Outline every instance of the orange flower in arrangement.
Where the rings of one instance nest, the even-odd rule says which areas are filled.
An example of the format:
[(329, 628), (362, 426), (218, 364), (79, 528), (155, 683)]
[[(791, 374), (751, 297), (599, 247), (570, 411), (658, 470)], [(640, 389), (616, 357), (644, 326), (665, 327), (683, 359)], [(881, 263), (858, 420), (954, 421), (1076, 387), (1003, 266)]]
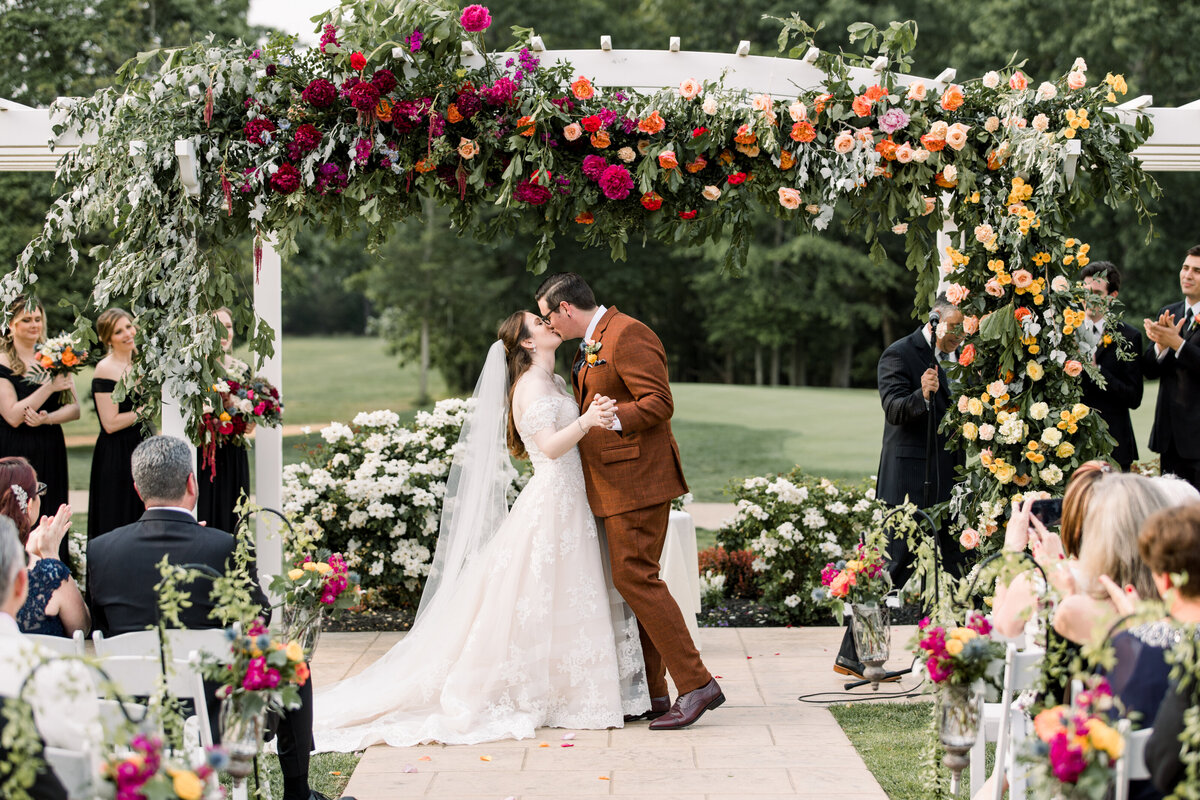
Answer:
[(923, 147), (931, 152), (939, 152), (946, 146), (946, 142), (944, 138), (938, 138), (930, 134), (920, 136), (920, 141)]
[(686, 171), (693, 174), (702, 170), (706, 167), (708, 162), (702, 155), (698, 155), (696, 159), (686, 164), (685, 167)]
[(780, 169), (785, 171), (792, 168), (795, 164), (795, 159), (789, 151), (783, 150), (780, 156)]
[(667, 170), (676, 168), (679, 166), (677, 157), (674, 151), (668, 150), (659, 154), (658, 161), (660, 167)]
[(575, 218), (574, 222), (581, 224), (589, 225), (594, 223), (595, 219), (592, 213), (586, 211), (581, 213)]
[(419, 173), (427, 173), (436, 169), (436, 164), (428, 159), (421, 159), (415, 164), (414, 169)]
[(718, 159), (720, 162), (726, 165), (731, 165), (734, 159), (733, 154), (728, 150), (724, 150), (719, 154)]
[(832, 94), (826, 93), (815, 98), (813, 108), (814, 115), (819, 115), (825, 110), (826, 104), (833, 98)]
[(666, 125), (665, 121), (656, 109), (652, 113), (638, 122), (638, 130), (644, 133), (653, 134), (659, 133), (665, 129)]
[(79, 358), (70, 347), (64, 350), (64, 351), (61, 357), (62, 364), (67, 367), (73, 367), (79, 363)]
[(536, 130), (536, 121), (531, 115), (525, 115), (518, 120), (516, 128), (518, 134), (524, 137), (532, 137)]
[(641, 198), (641, 203), (647, 210), (654, 211), (660, 209), (663, 202), (663, 198), (655, 192), (646, 192)]
[(871, 114), (873, 102), (864, 95), (860, 95), (855, 97), (852, 103), (852, 109), (857, 117), (865, 117)]
[(988, 151), (987, 158), (987, 168), (993, 171), (999, 169), (1004, 163), (1006, 159), (996, 150)]
[(578, 99), (583, 100), (587, 100), (594, 97), (595, 91), (591, 82), (585, 76), (579, 76), (571, 84), (571, 89), (574, 96)]
[(750, 124), (742, 124), (738, 129), (737, 134), (734, 138), (735, 143), (747, 145), (754, 144), (757, 140), (757, 136), (752, 130)]
[(42, 367), (47, 369), (53, 366), (53, 360), (49, 357), (45, 355), (38, 355), (36, 359)]
[(885, 160), (892, 161), (896, 159), (896, 153), (898, 146), (892, 139), (890, 135), (877, 143), (875, 149)]
[(936, 175), (934, 181), (937, 186), (944, 188), (954, 188), (957, 184), (957, 180), (949, 180), (945, 175), (944, 171), (939, 171)]
[(1016, 320), (1021, 321), (1030, 316), (1032, 312), (1028, 307), (1020, 306), (1014, 309), (1014, 316)]
[(608, 131), (602, 129), (592, 134), (590, 138), (591, 144), (598, 149), (605, 149), (609, 147), (611, 143), (611, 139)]
[(941, 107), (947, 111), (953, 111), (962, 106), (965, 99), (961, 86), (951, 84), (942, 94), (940, 102)]
[(970, 366), (976, 358), (976, 350), (973, 344), (969, 344), (964, 347), (959, 356), (958, 362), (962, 367)]
[(816, 132), (814, 126), (807, 121), (799, 121), (794, 124), (791, 131), (790, 136), (793, 140), (802, 143), (807, 143), (813, 141), (816, 137)]
[(380, 121), (389, 122), (392, 117), (392, 103), (386, 98), (381, 98), (375, 108), (375, 115)]
[(456, 104), (452, 103), (447, 107), (446, 118), (450, 123), (455, 124), (460, 122), (464, 119)]
[(866, 98), (873, 102), (881, 99), (887, 96), (887, 90), (880, 85), (876, 84), (869, 87), (864, 94)]

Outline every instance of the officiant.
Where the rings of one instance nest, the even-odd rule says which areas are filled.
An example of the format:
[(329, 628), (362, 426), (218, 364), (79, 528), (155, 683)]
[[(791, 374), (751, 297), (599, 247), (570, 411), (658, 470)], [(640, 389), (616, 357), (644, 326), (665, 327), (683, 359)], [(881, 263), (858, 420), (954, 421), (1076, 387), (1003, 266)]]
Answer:
[[(963, 312), (943, 295), (937, 296), (928, 323), (886, 348), (878, 363), (878, 386), (885, 422), (875, 496), (890, 507), (910, 501), (921, 508), (948, 501), (955, 481), (956, 467), (963, 463), (962, 451), (948, 449), (946, 435), (937, 431), (951, 401), (952, 391), (945, 367), (957, 357), (962, 338)], [(915, 558), (903, 536), (889, 536), (887, 557), (893, 586), (902, 588), (913, 572)], [(861, 677), (863, 672), (848, 625), (834, 668), (836, 673)], [(962, 550), (944, 525), (939, 535), (944, 568), (956, 573), (962, 567)], [(931, 473), (932, 488), (928, 504), (924, 498), (929, 414), (933, 414), (935, 431), (934, 458)]]

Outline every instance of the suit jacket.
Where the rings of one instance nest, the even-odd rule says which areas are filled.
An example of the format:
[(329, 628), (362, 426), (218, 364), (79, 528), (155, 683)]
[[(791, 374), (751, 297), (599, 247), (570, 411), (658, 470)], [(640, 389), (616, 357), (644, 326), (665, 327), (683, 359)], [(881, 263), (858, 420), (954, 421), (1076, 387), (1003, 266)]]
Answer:
[[(45, 762), (45, 743), (39, 738), (34, 756), (42, 761), (41, 768), (36, 772), (33, 785), (26, 790), (32, 800), (68, 800), (68, 794), (66, 789), (51, 766)], [(0, 720), (7, 721), (6, 712), (6, 706), (17, 703), (13, 699), (6, 697), (0, 697)], [(8, 749), (0, 744), (0, 762), (7, 761), (11, 756)]]
[(1109, 432), (1117, 442), (1111, 456), (1125, 470), (1129, 465), (1139, 457), (1130, 412), (1140, 406), (1143, 396), (1142, 367), (1141, 363), (1142, 339), (1140, 332), (1122, 321), (1118, 326), (1126, 342), (1119, 350), (1126, 353), (1129, 360), (1119, 358), (1117, 347), (1100, 343), (1096, 355), (1096, 365), (1107, 383), (1103, 389), (1084, 372), (1083, 379), (1083, 402), (1098, 413), (1107, 424)]
[(597, 393), (617, 401), (616, 413), (622, 427), (620, 432), (594, 428), (579, 443), (588, 498), (594, 515), (603, 518), (667, 502), (688, 492), (677, 446), (669, 426), (673, 408), (665, 352), (659, 339), (647, 326), (612, 307), (607, 309), (594, 330), (594, 340), (602, 344), (598, 363), (588, 367), (581, 350), (576, 353), (572, 379), (575, 397), (584, 412)]
[[(157, 624), (158, 615), (155, 587), (161, 579), (157, 564), (165, 555), (173, 565), (198, 564), (209, 566), (221, 574), (226, 571), (235, 548), (235, 539), (231, 534), (200, 525), (191, 515), (180, 511), (150, 508), (135, 522), (89, 541), (87, 557), (88, 569), (87, 596), (93, 627), (108, 636), (146, 629)], [(180, 621), (183, 627), (200, 629), (220, 627), (219, 621), (209, 617), (214, 607), (210, 598), (211, 582), (203, 579), (179, 586), (182, 591), (190, 592), (191, 607), (181, 610)], [(269, 605), (259, 587), (256, 599), (265, 607)]]
[[(901, 505), (907, 498), (919, 506), (923, 501), (928, 413), (920, 387), (921, 377), (933, 359), (933, 353), (922, 328), (890, 345), (881, 356), (878, 366), (878, 388), (885, 418), (880, 464), (878, 469), (876, 493), (880, 500), (891, 505)], [(937, 433), (936, 460), (933, 473), (933, 503), (939, 503), (949, 499), (955, 480), (955, 468), (961, 461), (961, 453), (946, 448), (946, 436)], [(936, 428), (940, 423), (950, 403), (949, 384), (945, 372), (939, 366), (940, 388), (932, 399)]]
[[(1200, 326), (1193, 325), (1178, 353), (1168, 349), (1161, 361), (1156, 357), (1155, 346), (1151, 343), (1141, 359), (1145, 377), (1160, 381), (1154, 421), (1149, 446), (1151, 450), (1161, 454), (1173, 449), (1185, 459), (1200, 459), (1200, 391), (1200, 335), (1196, 335)], [(1171, 311), (1178, 321), (1186, 312), (1186, 303), (1182, 300), (1159, 311)]]

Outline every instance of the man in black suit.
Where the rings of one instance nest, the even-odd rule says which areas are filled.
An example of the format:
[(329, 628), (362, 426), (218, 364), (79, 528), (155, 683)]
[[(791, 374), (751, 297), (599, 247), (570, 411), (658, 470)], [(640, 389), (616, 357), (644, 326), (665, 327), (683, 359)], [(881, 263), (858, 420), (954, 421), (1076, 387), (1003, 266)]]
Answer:
[[(878, 363), (878, 388), (885, 417), (881, 456), (877, 477), (876, 498), (893, 507), (909, 501), (920, 508), (948, 501), (955, 481), (955, 468), (962, 463), (961, 452), (947, 449), (945, 434), (936, 433), (935, 456), (932, 473), (932, 495), (928, 504), (924, 502), (924, 492), (929, 415), (933, 415), (935, 431), (951, 402), (950, 385), (943, 365), (954, 360), (962, 338), (961, 325), (964, 317), (960, 309), (940, 295), (932, 308), (941, 321), (936, 330), (928, 323), (886, 349)], [(891, 537), (888, 543), (889, 572), (896, 587), (902, 587), (912, 575), (914, 558), (903, 537)], [(863, 666), (858, 660), (849, 625), (834, 666), (835, 673), (862, 676)], [(962, 550), (944, 527), (939, 536), (944, 569), (958, 569), (962, 560)], [(935, 356), (939, 362), (937, 367), (931, 366)]]
[[(1112, 345), (1112, 336), (1104, 330), (1106, 305), (1098, 303), (1088, 309), (1088, 318), (1079, 334), (1096, 344), (1093, 362), (1105, 380), (1103, 389), (1085, 372), (1083, 376), (1083, 402), (1098, 413), (1107, 425), (1109, 434), (1117, 441), (1110, 457), (1126, 472), (1138, 457), (1137, 446), (1129, 411), (1139, 407), (1143, 397), (1142, 369), (1139, 357), (1142, 351), (1142, 336), (1138, 330), (1121, 321), (1117, 326), (1125, 342), (1119, 347)], [(1092, 261), (1081, 272), (1083, 286), (1099, 296), (1117, 297), (1121, 284), (1121, 273), (1112, 263), (1105, 261)]]
[(1180, 271), (1180, 285), (1184, 299), (1161, 309), (1157, 319), (1144, 319), (1144, 328), (1150, 343), (1142, 358), (1143, 372), (1149, 378), (1158, 378), (1160, 382), (1154, 422), (1149, 447), (1160, 454), (1162, 472), (1176, 474), (1200, 489), (1200, 401), (1200, 336), (1195, 335), (1199, 326), (1195, 318), (1200, 309), (1200, 244), (1188, 250)]
[[(132, 473), (135, 486), (147, 509), (139, 521), (97, 537), (88, 543), (88, 602), (95, 628), (112, 635), (150, 628), (157, 624), (157, 596), (154, 587), (161, 579), (157, 565), (165, 554), (172, 564), (204, 564), (222, 573), (229, 569), (237, 541), (231, 534), (200, 525), (194, 516), (198, 487), (192, 467), (192, 450), (183, 440), (167, 436), (153, 436), (140, 443), (132, 455)], [(282, 713), (278, 730), (278, 751), (284, 787), (284, 800), (329, 800), (308, 786), (309, 759), (312, 748), (312, 680), (300, 687), (301, 707)], [(207, 582), (201, 581), (179, 587), (189, 592), (192, 606), (179, 615), (184, 628), (220, 628), (222, 624), (210, 616), (214, 607)], [(257, 599), (269, 613), (267, 600), (259, 587)], [(210, 718), (217, 719), (216, 699), (212, 698)]]

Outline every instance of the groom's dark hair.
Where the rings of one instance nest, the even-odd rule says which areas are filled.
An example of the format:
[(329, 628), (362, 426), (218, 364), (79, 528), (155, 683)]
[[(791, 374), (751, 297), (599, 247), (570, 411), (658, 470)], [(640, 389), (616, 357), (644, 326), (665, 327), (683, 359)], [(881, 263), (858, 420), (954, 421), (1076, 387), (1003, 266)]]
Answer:
[(545, 299), (548, 309), (556, 309), (562, 301), (566, 301), (582, 311), (586, 311), (596, 308), (597, 304), (592, 290), (580, 275), (573, 273), (561, 273), (547, 277), (535, 292), (535, 301)]

